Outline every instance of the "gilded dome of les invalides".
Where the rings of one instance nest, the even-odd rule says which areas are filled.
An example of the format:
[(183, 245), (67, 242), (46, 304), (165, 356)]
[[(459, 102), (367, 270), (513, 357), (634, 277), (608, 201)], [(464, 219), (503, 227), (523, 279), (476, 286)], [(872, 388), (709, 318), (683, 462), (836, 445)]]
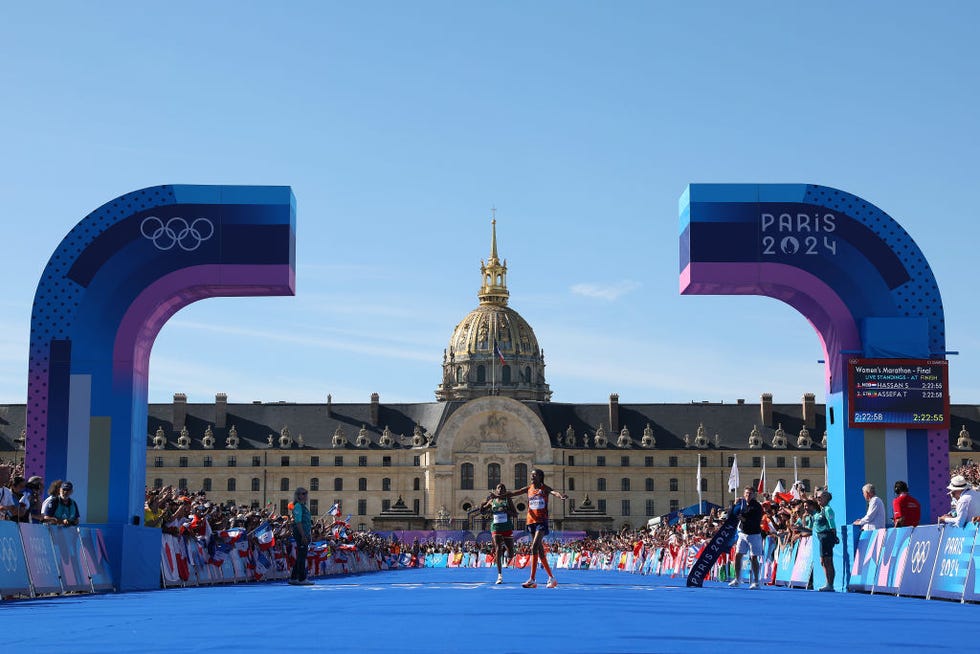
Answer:
[(460, 321), (454, 330), (443, 358), (443, 380), (436, 391), (437, 400), (466, 400), (489, 395), (499, 395), (521, 400), (549, 401), (552, 393), (545, 380), (543, 352), (531, 327), (515, 310), (507, 306), (509, 295), (506, 283), (507, 265), (497, 257), (496, 220), (492, 220), (491, 256), (481, 264), (482, 285), (478, 294), (480, 304)]

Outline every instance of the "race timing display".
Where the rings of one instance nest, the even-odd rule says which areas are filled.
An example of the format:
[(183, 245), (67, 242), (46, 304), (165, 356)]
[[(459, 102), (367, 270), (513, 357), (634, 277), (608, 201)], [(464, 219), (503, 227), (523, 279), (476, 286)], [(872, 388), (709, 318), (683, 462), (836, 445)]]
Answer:
[(904, 359), (851, 359), (848, 368), (848, 385), (850, 396), (850, 428), (880, 427), (896, 428), (949, 429), (948, 361), (944, 360)]

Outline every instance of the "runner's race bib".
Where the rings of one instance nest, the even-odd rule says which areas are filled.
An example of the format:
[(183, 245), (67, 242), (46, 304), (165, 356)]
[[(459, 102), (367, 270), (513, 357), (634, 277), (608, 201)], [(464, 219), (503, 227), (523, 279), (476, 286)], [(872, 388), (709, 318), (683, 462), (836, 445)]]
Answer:
[(507, 513), (493, 513), (493, 524), (502, 524), (507, 522), (509, 517)]
[(546, 504), (544, 498), (540, 496), (536, 496), (529, 499), (529, 508), (535, 510), (542, 510), (546, 508)]

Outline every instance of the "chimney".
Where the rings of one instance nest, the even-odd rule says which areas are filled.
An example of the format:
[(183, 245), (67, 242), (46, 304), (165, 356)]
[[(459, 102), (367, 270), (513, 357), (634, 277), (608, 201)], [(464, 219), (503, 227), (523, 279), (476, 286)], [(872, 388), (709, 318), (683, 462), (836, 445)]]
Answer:
[(816, 424), (815, 407), (815, 393), (804, 393), (802, 397), (802, 415), (804, 423), (807, 428), (815, 428)]
[(222, 429), (226, 427), (227, 419), (227, 393), (217, 393), (215, 397), (215, 429)]
[(374, 426), (378, 426), (379, 422), (379, 394), (375, 392), (371, 394), (371, 407), (370, 411), (371, 419), (371, 424)]
[(619, 421), (619, 395), (614, 393), (609, 395), (609, 415), (610, 433), (614, 435), (618, 434), (620, 430)]
[(328, 394), (327, 398), (326, 407), (326, 417), (332, 417), (332, 395)]
[(772, 393), (762, 393), (760, 407), (760, 419), (763, 426), (772, 426), (773, 419), (772, 398)]
[(743, 398), (738, 398), (737, 401), (737, 405), (744, 405), (745, 403), (745, 399)]
[(178, 433), (185, 427), (187, 412), (187, 397), (185, 393), (175, 393), (173, 396), (173, 418), (172, 416), (173, 430)]

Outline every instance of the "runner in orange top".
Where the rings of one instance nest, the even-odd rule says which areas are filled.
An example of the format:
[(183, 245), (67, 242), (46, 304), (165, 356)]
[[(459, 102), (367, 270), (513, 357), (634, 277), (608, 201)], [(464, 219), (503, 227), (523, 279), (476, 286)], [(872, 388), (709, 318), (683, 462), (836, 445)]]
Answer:
[(520, 489), (506, 493), (500, 497), (511, 497), (527, 493), (528, 499), (528, 505), (526, 527), (533, 537), (531, 549), (531, 566), (530, 579), (521, 585), (526, 588), (533, 588), (537, 586), (535, 578), (539, 559), (549, 577), (547, 588), (553, 588), (557, 586), (557, 581), (554, 576), (547, 560), (543, 542), (543, 537), (548, 534), (548, 501), (551, 494), (564, 500), (569, 497), (559, 491), (555, 490), (543, 483), (544, 473), (539, 469), (533, 469), (531, 473), (531, 484)]

